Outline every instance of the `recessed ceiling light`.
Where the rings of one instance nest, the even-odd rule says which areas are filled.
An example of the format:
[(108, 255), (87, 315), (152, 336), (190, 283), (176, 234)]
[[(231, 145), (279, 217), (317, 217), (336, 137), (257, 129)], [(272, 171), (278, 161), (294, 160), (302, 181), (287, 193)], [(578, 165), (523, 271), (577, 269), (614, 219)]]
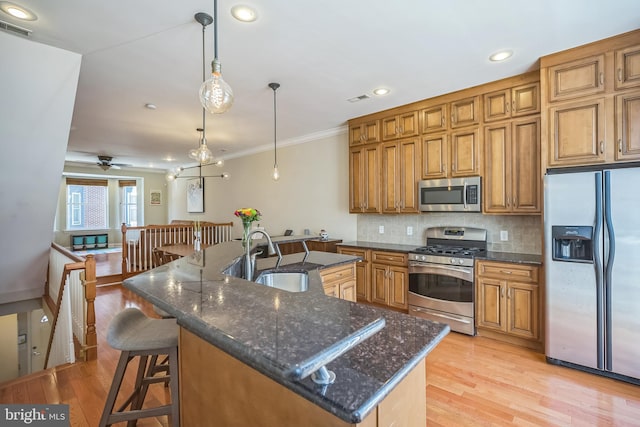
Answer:
[(37, 20), (37, 16), (29, 10), (23, 7), (13, 3), (4, 1), (0, 1), (0, 10), (13, 17), (19, 19), (28, 21), (32, 21)]
[(505, 60), (513, 55), (513, 52), (510, 50), (504, 50), (495, 53), (489, 56), (490, 61), (497, 62)]
[(249, 6), (243, 5), (237, 5), (232, 7), (231, 12), (232, 16), (238, 20), (244, 22), (254, 22), (257, 18), (257, 12)]
[(381, 88), (383, 87), (373, 90), (373, 94), (376, 95), (381, 96), (386, 95), (391, 91), (387, 88)]
[(149, 103), (145, 104), (145, 106), (147, 109), (153, 110), (156, 110), (157, 108), (156, 104)]

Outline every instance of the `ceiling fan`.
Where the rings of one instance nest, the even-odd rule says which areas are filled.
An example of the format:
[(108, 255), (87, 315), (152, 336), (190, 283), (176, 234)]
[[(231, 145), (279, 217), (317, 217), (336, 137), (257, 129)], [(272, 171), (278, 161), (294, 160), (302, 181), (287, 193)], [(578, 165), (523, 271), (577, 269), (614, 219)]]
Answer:
[(112, 163), (113, 157), (111, 156), (102, 155), (98, 155), (98, 162), (96, 163), (102, 170), (106, 171), (112, 168), (115, 169), (119, 169), (123, 166), (129, 166), (128, 164), (114, 163)]

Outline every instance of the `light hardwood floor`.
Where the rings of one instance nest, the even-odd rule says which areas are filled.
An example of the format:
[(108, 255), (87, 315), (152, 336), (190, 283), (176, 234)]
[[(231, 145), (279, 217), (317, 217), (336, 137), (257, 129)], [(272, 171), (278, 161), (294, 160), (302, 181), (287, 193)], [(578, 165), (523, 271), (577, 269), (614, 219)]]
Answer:
[[(434, 350), (427, 358), (427, 412), (428, 426), (616, 426), (640, 426), (640, 387), (570, 369), (547, 364), (542, 354), (484, 338), (451, 333)], [(99, 287), (96, 305), (99, 347), (99, 360), (45, 371), (41, 374), (0, 385), (0, 403), (70, 403), (71, 426), (97, 426), (119, 353), (108, 347), (105, 341), (106, 326), (111, 318), (123, 308), (131, 306), (139, 307), (149, 315), (156, 317), (148, 303), (120, 286)], [(168, 391), (158, 384), (152, 385), (150, 405), (168, 399)], [(138, 426), (167, 426), (167, 417), (139, 421)]]

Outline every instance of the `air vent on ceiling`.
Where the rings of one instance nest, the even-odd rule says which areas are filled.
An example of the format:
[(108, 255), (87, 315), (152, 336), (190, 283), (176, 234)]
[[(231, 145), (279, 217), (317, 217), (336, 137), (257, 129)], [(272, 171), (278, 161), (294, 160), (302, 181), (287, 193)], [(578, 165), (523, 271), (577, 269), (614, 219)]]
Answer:
[(28, 37), (32, 32), (32, 30), (29, 30), (0, 20), (0, 29), (3, 30), (26, 37)]
[(368, 99), (370, 98), (368, 95), (364, 94), (362, 95), (348, 99), (347, 101), (352, 102), (350, 103), (358, 102), (362, 100)]

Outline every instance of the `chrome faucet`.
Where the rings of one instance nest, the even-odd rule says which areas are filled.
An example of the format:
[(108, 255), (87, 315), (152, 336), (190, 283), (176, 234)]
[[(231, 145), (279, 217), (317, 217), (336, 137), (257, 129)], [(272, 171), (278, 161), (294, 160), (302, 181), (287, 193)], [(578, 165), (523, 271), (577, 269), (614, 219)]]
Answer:
[(258, 233), (263, 234), (266, 238), (268, 242), (268, 254), (271, 255), (278, 254), (278, 260), (276, 265), (276, 269), (278, 267), (282, 259), (282, 255), (280, 251), (278, 246), (273, 243), (271, 238), (268, 233), (262, 230), (252, 230), (247, 236), (245, 250), (245, 279), (253, 282), (253, 276), (255, 261), (255, 256), (258, 254), (251, 254), (251, 241), (253, 235)]

